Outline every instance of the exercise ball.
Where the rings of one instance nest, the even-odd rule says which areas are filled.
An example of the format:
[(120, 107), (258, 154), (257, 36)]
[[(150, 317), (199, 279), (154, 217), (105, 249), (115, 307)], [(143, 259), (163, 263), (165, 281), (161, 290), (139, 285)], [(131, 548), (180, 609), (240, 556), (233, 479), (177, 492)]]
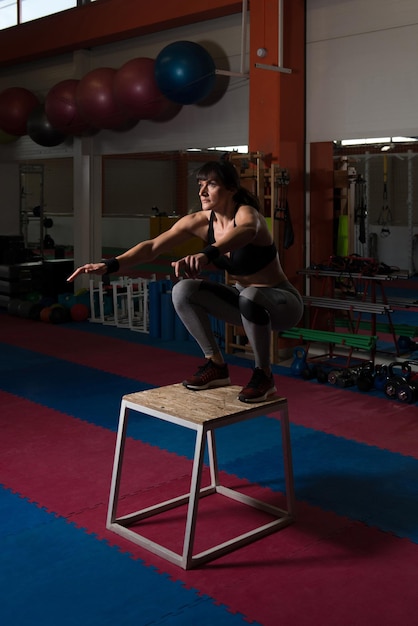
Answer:
[(67, 322), (71, 320), (70, 312), (62, 304), (56, 304), (51, 307), (49, 318), (49, 322), (53, 324), (58, 324)]
[(126, 111), (129, 116), (139, 119), (151, 119), (158, 118), (170, 109), (171, 103), (162, 93), (158, 87), (155, 77), (155, 60), (145, 57), (133, 59), (124, 64), (121, 68), (116, 71), (114, 82), (114, 95), (118, 104), (122, 110)]
[(89, 308), (87, 305), (81, 303), (77, 303), (72, 305), (70, 309), (71, 319), (74, 321), (79, 322), (86, 321), (88, 318), (90, 313)]
[(51, 307), (45, 307), (41, 309), (40, 314), (40, 321), (44, 322), (45, 323), (50, 323), (50, 316), (52, 309)]
[(124, 130), (132, 127), (137, 120), (130, 119), (129, 115), (119, 107), (114, 94), (113, 86), (116, 70), (112, 68), (104, 67), (90, 71), (82, 78), (76, 88), (75, 96), (78, 109), (83, 119), (94, 127), (102, 129), (120, 130)]
[(174, 102), (185, 105), (197, 103), (209, 95), (215, 84), (215, 64), (210, 54), (199, 44), (189, 41), (179, 41), (168, 45), (158, 55), (155, 62), (155, 76), (158, 87), (166, 97)]
[(182, 105), (172, 102), (174, 101), (169, 101), (171, 105), (156, 117), (152, 118), (151, 122), (165, 122), (170, 120), (174, 118), (182, 109)]
[(64, 142), (66, 135), (62, 132), (54, 128), (49, 121), (46, 115), (44, 105), (42, 104), (33, 109), (29, 115), (27, 123), (27, 133), (34, 142), (41, 146), (50, 147), (56, 146)]
[(25, 307), (22, 312), (26, 317), (28, 319), (35, 321), (39, 321), (40, 319), (40, 314), (42, 309), (41, 306), (39, 302), (27, 302)]
[[(211, 107), (221, 100), (225, 96), (231, 81), (230, 73), (231, 69), (230, 62), (223, 48), (212, 40), (201, 40), (200, 43), (212, 57), (214, 59), (216, 59), (216, 69), (214, 85), (209, 95), (198, 103), (196, 104), (200, 107)], [(219, 71), (225, 72), (225, 74), (220, 74)]]
[(39, 100), (32, 92), (24, 88), (16, 87), (9, 88), (0, 93), (0, 129), (11, 135), (20, 136), (27, 134), (27, 123), (29, 115), (33, 109), (39, 105)]
[(52, 126), (57, 129), (68, 134), (79, 135), (93, 133), (94, 129), (82, 116), (77, 106), (76, 99), (76, 90), (80, 81), (76, 79), (67, 79), (58, 83), (50, 89), (45, 99), (45, 112), (48, 119)]
[(38, 303), (41, 301), (42, 297), (41, 293), (37, 291), (33, 291), (26, 294), (26, 300), (36, 303)]
[(40, 313), (42, 308), (39, 302), (34, 302), (29, 300), (21, 301), (17, 309), (17, 315), (20, 317), (25, 319), (38, 320), (40, 319)]

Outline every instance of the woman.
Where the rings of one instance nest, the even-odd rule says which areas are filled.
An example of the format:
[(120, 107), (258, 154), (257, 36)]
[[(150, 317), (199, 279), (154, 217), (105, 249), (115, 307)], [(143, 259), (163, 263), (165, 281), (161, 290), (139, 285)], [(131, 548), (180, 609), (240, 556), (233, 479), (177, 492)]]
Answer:
[[(194, 375), (182, 382), (188, 389), (197, 390), (230, 385), (229, 372), (213, 332), (209, 316), (213, 316), (229, 324), (243, 326), (255, 358), (255, 369), (247, 386), (240, 391), (238, 398), (243, 402), (257, 402), (265, 400), (276, 391), (270, 360), (271, 330), (284, 330), (297, 324), (303, 313), (302, 297), (287, 279), (282, 269), (275, 244), (264, 217), (260, 214), (257, 198), (241, 186), (237, 170), (228, 160), (207, 162), (197, 173), (201, 211), (182, 217), (167, 231), (150, 240), (142, 242), (115, 258), (81, 266), (68, 278), (70, 282), (82, 273), (107, 274), (150, 261), (196, 235), (207, 245), (199, 253), (188, 255), (171, 263), (176, 277), (181, 279), (173, 286), (172, 295), (175, 310), (190, 333), (198, 343), (206, 360)], [(199, 278), (201, 273), (210, 263), (228, 272), (231, 286)]]

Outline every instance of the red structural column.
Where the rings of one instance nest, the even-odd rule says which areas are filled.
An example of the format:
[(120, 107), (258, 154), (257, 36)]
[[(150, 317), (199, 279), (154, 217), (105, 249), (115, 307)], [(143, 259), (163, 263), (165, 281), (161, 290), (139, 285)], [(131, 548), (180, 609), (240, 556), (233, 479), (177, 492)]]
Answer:
[[(295, 243), (287, 250), (283, 250), (281, 243), (281, 258), (289, 278), (297, 285), (301, 286), (301, 279), (296, 272), (305, 265), (305, 9), (305, 0), (283, 0), (283, 13), (280, 17), (283, 35), (283, 41), (279, 42), (279, 0), (254, 0), (250, 5), (250, 98), (249, 121), (249, 151), (272, 154), (272, 160), (289, 171), (290, 179), (288, 195), (289, 207), (295, 235)], [(282, 49), (282, 65), (291, 70), (291, 74), (275, 70), (279, 62), (279, 44)], [(265, 49), (266, 55), (262, 58), (256, 53), (260, 49)], [(271, 69), (258, 68), (259, 63), (273, 68)]]
[(310, 170), (309, 174), (310, 208), (310, 259), (312, 263), (319, 264), (326, 262), (334, 252), (334, 184), (333, 161), (333, 147), (332, 142), (320, 142), (310, 144)]

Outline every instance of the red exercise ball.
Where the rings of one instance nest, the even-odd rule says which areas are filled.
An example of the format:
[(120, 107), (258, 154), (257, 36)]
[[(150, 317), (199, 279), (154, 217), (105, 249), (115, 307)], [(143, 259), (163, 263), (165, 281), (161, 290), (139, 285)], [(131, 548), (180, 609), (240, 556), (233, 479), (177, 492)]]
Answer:
[(132, 127), (133, 123), (128, 114), (119, 107), (114, 96), (113, 84), (116, 72), (114, 68), (103, 67), (91, 71), (82, 78), (76, 88), (75, 96), (78, 109), (83, 119), (92, 125), (96, 128), (118, 130), (124, 129)]
[(119, 106), (131, 116), (140, 119), (153, 119), (162, 117), (171, 107), (171, 103), (162, 93), (158, 87), (155, 77), (155, 60), (145, 57), (133, 59), (124, 64), (116, 73), (114, 81), (114, 92), (115, 98)]
[(45, 110), (48, 120), (54, 128), (66, 133), (76, 135), (88, 134), (89, 132), (93, 132), (91, 125), (83, 118), (78, 109), (76, 101), (76, 90), (80, 81), (77, 79), (68, 79), (60, 82), (51, 88), (46, 97), (45, 102)]
[(39, 145), (47, 147), (57, 146), (65, 141), (66, 135), (57, 129), (53, 128), (46, 115), (44, 105), (39, 105), (32, 110), (28, 117), (27, 126), (27, 132), (33, 141)]
[(50, 317), (52, 309), (52, 307), (45, 307), (41, 309), (40, 314), (40, 320), (45, 323), (50, 323)]
[(70, 312), (72, 320), (78, 322), (85, 321), (88, 319), (90, 312), (88, 306), (82, 303), (76, 303), (71, 306)]
[(39, 105), (39, 99), (28, 89), (17, 87), (7, 89), (0, 94), (0, 129), (11, 135), (20, 136), (26, 135), (27, 131), (27, 124), (28, 116), (35, 107)]

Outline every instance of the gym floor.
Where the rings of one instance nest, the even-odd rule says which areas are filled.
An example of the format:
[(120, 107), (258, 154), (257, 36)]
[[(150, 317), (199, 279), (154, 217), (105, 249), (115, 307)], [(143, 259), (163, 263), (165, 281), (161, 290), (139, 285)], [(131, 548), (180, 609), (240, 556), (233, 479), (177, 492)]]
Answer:
[[(185, 571), (106, 530), (106, 517), (120, 400), (125, 393), (178, 382), (196, 368), (201, 358), (193, 342), (158, 341), (144, 334), (88, 322), (51, 324), (17, 318), (0, 313), (0, 414), (1, 526), (0, 576), (1, 588), (0, 618), (3, 624), (61, 626), (77, 623), (81, 626), (168, 624), (254, 624), (274, 626), (280, 621), (299, 626), (371, 626), (416, 626), (416, 583), (418, 572), (418, 450), (417, 406), (387, 399), (378, 389), (360, 393), (356, 387), (344, 389), (295, 376), (290, 367), (274, 366), (278, 389), (289, 401), (297, 509), (297, 523), (195, 570)], [(122, 493), (127, 505), (136, 498), (148, 503), (153, 497), (170, 497), (187, 484), (193, 450), (182, 429), (149, 421), (134, 423), (129, 434), (130, 456)], [(224, 430), (218, 446), (222, 476), (280, 503), (285, 486), (274, 469), (280, 452), (280, 425), (274, 413)], [(200, 532), (212, 539), (251, 520), (239, 508), (203, 507)], [(248, 359), (228, 356), (233, 384), (245, 384), (252, 364)], [(171, 519), (170, 534), (162, 521), (153, 526), (157, 537), (172, 542), (185, 526), (181, 514)], [(146, 462), (146, 471), (138, 470), (138, 459)]]

